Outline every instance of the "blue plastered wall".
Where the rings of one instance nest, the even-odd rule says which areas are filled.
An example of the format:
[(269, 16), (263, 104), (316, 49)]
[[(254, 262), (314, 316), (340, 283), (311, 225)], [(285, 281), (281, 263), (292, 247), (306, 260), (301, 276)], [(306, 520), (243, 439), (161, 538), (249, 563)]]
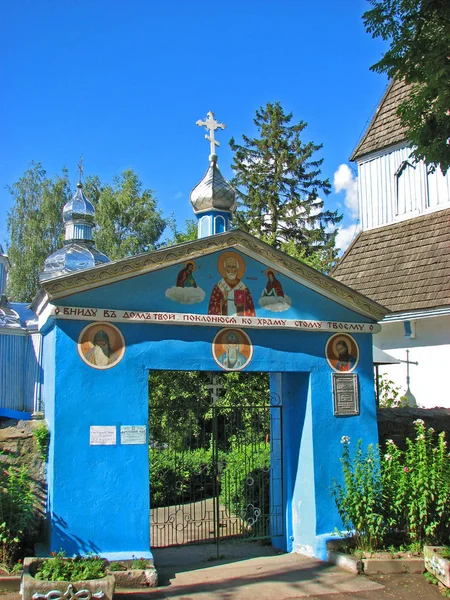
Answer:
[[(141, 323), (116, 323), (126, 341), (126, 352), (120, 363), (108, 370), (97, 370), (83, 362), (77, 352), (78, 336), (88, 322), (58, 319), (44, 343), (46, 416), (51, 432), (49, 467), (49, 551), (63, 548), (68, 554), (94, 552), (113, 558), (151, 555), (149, 533), (149, 470), (147, 445), (121, 445), (120, 425), (148, 425), (148, 372), (153, 369), (219, 371), (211, 350), (218, 327), (193, 325), (161, 325)], [(325, 558), (325, 542), (341, 524), (331, 494), (332, 478), (340, 476), (341, 437), (345, 435), (355, 441), (360, 438), (367, 444), (378, 440), (373, 382), (372, 335), (353, 334), (360, 348), (360, 359), (356, 369), (359, 381), (360, 416), (336, 417), (333, 411), (332, 372), (325, 358), (325, 347), (331, 332), (253, 329), (247, 331), (254, 348), (253, 358), (244, 371), (274, 373), (272, 389), (278, 392), (282, 401), (283, 469), (282, 499), (286, 533), (273, 543), (287, 551), (299, 551)], [(142, 310), (173, 310), (175, 304), (163, 299), (165, 289), (171, 285), (179, 267), (175, 266), (153, 274), (149, 274), (65, 298), (59, 305)], [(288, 318), (309, 318), (366, 322), (371, 320), (285, 277), (283, 284), (294, 302)], [(117, 427), (117, 444), (110, 446), (90, 446), (89, 437), (91, 425)], [(247, 269), (259, 290), (263, 287), (265, 266), (247, 258)], [(194, 273), (200, 284), (201, 266), (205, 275), (216, 267), (217, 258), (206, 257)], [(214, 281), (213, 277), (202, 282), (208, 299)], [(207, 312), (204, 307), (189, 307), (189, 312)]]

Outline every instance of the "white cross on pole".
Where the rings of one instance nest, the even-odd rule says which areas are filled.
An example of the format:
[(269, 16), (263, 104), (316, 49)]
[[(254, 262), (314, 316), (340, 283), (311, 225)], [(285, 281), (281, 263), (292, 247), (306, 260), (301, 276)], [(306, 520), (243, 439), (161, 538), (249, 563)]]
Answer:
[(206, 134), (205, 138), (210, 141), (210, 150), (211, 154), (215, 154), (215, 146), (220, 146), (219, 142), (215, 138), (214, 133), (216, 129), (225, 129), (226, 125), (222, 123), (219, 123), (215, 120), (213, 111), (209, 111), (207, 114), (207, 119), (204, 121), (198, 120), (196, 123), (197, 126), (204, 127), (208, 132), (209, 130), (210, 135)]

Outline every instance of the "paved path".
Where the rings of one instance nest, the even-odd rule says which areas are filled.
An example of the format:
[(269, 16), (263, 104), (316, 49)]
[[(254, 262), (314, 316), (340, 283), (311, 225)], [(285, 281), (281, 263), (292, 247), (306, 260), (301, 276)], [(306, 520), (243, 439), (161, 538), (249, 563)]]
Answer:
[[(222, 558), (216, 560), (215, 547), (210, 545), (153, 550), (160, 578), (160, 587), (151, 589), (119, 590), (113, 600), (290, 600), (306, 598), (313, 600), (443, 600), (438, 588), (427, 583), (423, 575), (357, 576), (317, 560), (294, 554), (277, 554), (273, 547), (247, 543), (224, 543), (220, 548)], [(0, 591), (0, 600), (21, 600), (17, 592)]]
[(357, 576), (317, 560), (294, 554), (278, 554), (272, 547), (247, 544), (226, 543), (219, 548), (223, 557), (217, 561), (214, 546), (185, 547), (154, 550), (155, 561), (160, 579), (160, 586), (156, 589), (117, 593), (114, 600), (288, 600), (307, 598), (314, 600), (443, 600), (437, 587), (429, 585), (422, 575), (404, 575), (385, 577), (373, 577)]

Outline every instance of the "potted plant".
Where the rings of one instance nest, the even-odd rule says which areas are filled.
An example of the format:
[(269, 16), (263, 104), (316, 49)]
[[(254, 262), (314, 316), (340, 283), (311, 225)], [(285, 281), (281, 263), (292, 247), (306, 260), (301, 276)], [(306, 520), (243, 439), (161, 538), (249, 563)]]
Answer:
[(63, 552), (52, 553), (51, 557), (43, 559), (39, 558), (25, 558), (23, 568), (23, 575), (21, 588), (22, 600), (48, 600), (50, 591), (52, 599), (56, 597), (54, 592), (59, 592), (64, 598), (69, 598), (82, 591), (95, 598), (105, 600), (112, 600), (115, 587), (115, 580), (113, 576), (106, 574), (106, 561), (99, 557), (90, 555), (83, 557), (67, 558)]
[(134, 558), (130, 561), (112, 562), (107, 565), (107, 572), (113, 575), (116, 583), (116, 587), (122, 588), (157, 587), (157, 572), (152, 562), (144, 558)]

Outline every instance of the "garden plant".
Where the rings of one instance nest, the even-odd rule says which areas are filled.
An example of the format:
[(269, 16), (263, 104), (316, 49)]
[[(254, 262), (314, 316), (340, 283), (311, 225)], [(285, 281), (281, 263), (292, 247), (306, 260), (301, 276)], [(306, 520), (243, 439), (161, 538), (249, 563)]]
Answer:
[(387, 441), (384, 449), (370, 445), (364, 450), (360, 439), (356, 444), (356, 449), (352, 452), (350, 439), (346, 436), (342, 437), (343, 453), (341, 460), (343, 475), (342, 482), (334, 481), (332, 492), (345, 531), (353, 536), (357, 549), (365, 551), (401, 545), (420, 548), (425, 544), (436, 545), (448, 544), (450, 540), (450, 457), (444, 432), (436, 435), (432, 428), (426, 428), (422, 419), (414, 421), (416, 438), (406, 440), (406, 450), (400, 450), (392, 440)]
[(25, 542), (33, 538), (35, 534), (34, 527), (34, 499), (31, 480), (27, 466), (18, 467), (11, 466), (0, 470), (0, 568), (8, 572), (18, 569), (18, 559), (22, 559), (22, 552)]
[(40, 564), (34, 576), (36, 579), (48, 581), (81, 581), (104, 578), (106, 574), (106, 560), (96, 556), (87, 556), (83, 557), (67, 558), (62, 550), (58, 552), (52, 552), (52, 556), (44, 560)]

